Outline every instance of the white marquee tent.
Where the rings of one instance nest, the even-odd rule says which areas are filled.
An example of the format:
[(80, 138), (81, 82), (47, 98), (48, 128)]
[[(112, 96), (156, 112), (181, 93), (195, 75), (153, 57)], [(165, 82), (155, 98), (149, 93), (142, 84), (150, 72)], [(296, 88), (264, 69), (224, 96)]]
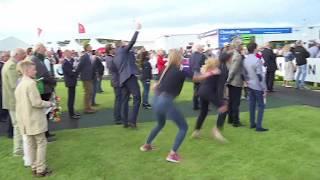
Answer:
[(97, 41), (98, 40), (94, 38), (90, 40), (90, 44), (93, 49), (95, 50), (99, 48), (106, 46), (102, 44)]
[(77, 42), (75, 41), (77, 40), (70, 40), (70, 43), (68, 44), (64, 47), (61, 48), (64, 50), (68, 49), (69, 50), (82, 51), (83, 49), (83, 47)]
[(30, 47), (30, 45), (23, 41), (17, 38), (13, 37), (10, 37), (0, 40), (0, 51), (9, 51), (13, 50), (17, 48), (22, 48), (26, 49), (26, 48)]

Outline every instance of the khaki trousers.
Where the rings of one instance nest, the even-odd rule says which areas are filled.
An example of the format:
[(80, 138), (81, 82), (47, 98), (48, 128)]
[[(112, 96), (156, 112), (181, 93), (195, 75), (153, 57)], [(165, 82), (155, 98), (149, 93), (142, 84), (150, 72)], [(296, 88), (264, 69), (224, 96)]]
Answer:
[(34, 135), (27, 135), (27, 148), (28, 148), (31, 161), (31, 166), (32, 170), (38, 172), (36, 173), (40, 173), (44, 172), (47, 167), (46, 164), (46, 155), (47, 143), (47, 139), (44, 132), (40, 134)]
[(16, 117), (16, 111), (10, 110), (9, 111), (9, 112), (11, 119), (12, 124), (14, 133), (13, 138), (13, 154), (16, 155), (22, 155), (23, 153), (23, 145), (22, 136), (19, 128), (18, 125)]
[(93, 82), (91, 81), (81, 81), (83, 82), (84, 94), (84, 109), (85, 111), (87, 110), (91, 110), (92, 108), (92, 104), (90, 103), (92, 103), (93, 87)]

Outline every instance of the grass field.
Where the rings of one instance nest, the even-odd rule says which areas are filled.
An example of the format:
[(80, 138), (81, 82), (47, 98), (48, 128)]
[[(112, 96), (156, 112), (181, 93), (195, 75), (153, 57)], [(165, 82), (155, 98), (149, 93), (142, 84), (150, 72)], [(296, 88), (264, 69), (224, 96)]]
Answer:
[[(109, 180), (123, 180), (127, 179), (148, 180), (160, 179), (167, 180), (192, 180), (196, 179), (207, 180), (224, 179), (247, 180), (269, 180), (273, 179), (286, 180), (312, 180), (320, 179), (319, 171), (320, 167), (320, 123), (319, 119), (320, 109), (308, 106), (288, 105), (281, 107), (266, 109), (264, 126), (271, 129), (266, 133), (257, 133), (247, 127), (241, 128), (236, 128), (226, 125), (223, 133), (231, 143), (221, 144), (211, 138), (210, 131), (217, 117), (211, 114), (207, 119), (202, 132), (203, 138), (198, 140), (190, 139), (197, 112), (189, 113), (187, 117), (189, 126), (188, 135), (180, 150), (183, 161), (179, 164), (166, 163), (165, 158), (172, 144), (177, 130), (173, 123), (169, 122), (154, 143), (159, 149), (153, 152), (143, 153), (139, 151), (139, 146), (144, 143), (146, 137), (154, 125), (154, 122), (141, 123), (138, 130), (130, 130), (117, 126), (106, 126), (95, 128), (88, 128), (72, 130), (56, 131), (58, 141), (49, 144), (47, 156), (49, 166), (54, 170), (54, 174), (46, 179), (57, 179), (66, 180), (70, 179), (97, 180), (104, 179)], [(12, 142), (1, 136), (0, 141), (0, 180), (25, 180), (32, 179), (30, 170), (23, 167), (21, 158), (11, 157)], [(99, 110), (112, 107), (113, 99), (110, 88), (106, 88), (106, 93), (98, 95)], [(187, 84), (184, 88), (183, 92), (177, 101), (182, 104), (191, 100), (192, 84)], [(64, 88), (60, 83), (57, 92), (64, 99), (66, 93)], [(242, 122), (248, 125), (248, 113), (244, 111), (241, 115)], [(78, 86), (77, 102), (81, 102), (82, 90)], [(190, 112), (189, 106), (179, 106), (183, 112)], [(81, 103), (77, 103), (77, 109), (81, 109)], [(141, 118), (146, 115), (144, 113), (140, 113)]]

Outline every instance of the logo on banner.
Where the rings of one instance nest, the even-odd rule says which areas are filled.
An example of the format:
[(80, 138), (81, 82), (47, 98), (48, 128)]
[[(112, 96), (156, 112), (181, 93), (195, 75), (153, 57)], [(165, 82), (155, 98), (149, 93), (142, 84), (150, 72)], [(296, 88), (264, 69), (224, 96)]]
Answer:
[(316, 65), (308, 65), (308, 74), (316, 75)]

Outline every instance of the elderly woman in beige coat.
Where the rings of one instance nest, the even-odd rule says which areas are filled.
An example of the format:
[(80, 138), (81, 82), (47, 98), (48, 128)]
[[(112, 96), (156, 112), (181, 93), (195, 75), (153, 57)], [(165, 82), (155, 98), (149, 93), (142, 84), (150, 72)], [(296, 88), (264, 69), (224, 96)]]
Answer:
[(52, 106), (53, 104), (50, 102), (41, 100), (40, 94), (37, 88), (36, 81), (34, 80), (36, 73), (35, 65), (30, 61), (24, 61), (20, 63), (18, 69), (22, 72), (23, 76), (15, 91), (16, 105), (16, 116), (19, 128), (22, 134), (25, 134), (27, 138), (27, 147), (30, 153), (32, 173), (36, 176), (41, 177), (49, 175), (51, 172), (46, 165), (46, 156), (47, 140), (44, 133), (48, 130), (48, 125), (44, 109)]
[(228, 78), (226, 83), (228, 87), (229, 96), (228, 109), (229, 107), (228, 116), (229, 118), (228, 123), (233, 124), (234, 127), (238, 127), (242, 126), (239, 115), (239, 109), (240, 105), (241, 95), (242, 88), (244, 84), (243, 77), (244, 70), (243, 63), (243, 57), (241, 53), (243, 49), (242, 41), (240, 38), (236, 38), (232, 40), (231, 46), (233, 50), (233, 55), (230, 68), (229, 69), (229, 73)]

